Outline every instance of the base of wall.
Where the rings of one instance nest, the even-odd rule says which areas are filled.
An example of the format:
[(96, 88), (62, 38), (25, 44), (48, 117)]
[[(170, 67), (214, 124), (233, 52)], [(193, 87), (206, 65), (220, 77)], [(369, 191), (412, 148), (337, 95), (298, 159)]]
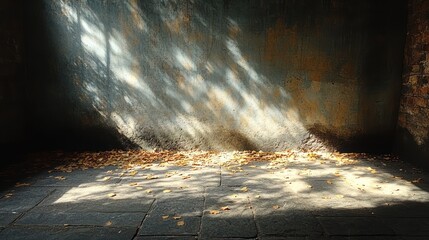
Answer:
[(412, 163), (421, 167), (429, 170), (429, 143), (424, 143), (423, 145), (419, 145), (415, 142), (414, 138), (411, 133), (407, 130), (403, 128), (399, 128), (397, 135), (396, 143), (397, 148), (394, 151), (404, 160)]

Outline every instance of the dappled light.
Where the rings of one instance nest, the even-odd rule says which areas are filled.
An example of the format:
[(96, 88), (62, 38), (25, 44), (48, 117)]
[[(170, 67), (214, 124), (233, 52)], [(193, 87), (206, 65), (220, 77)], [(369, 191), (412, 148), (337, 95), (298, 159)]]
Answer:
[[(57, 167), (58, 170), (70, 171), (74, 168), (86, 168), (91, 165), (91, 158), (98, 167), (108, 166), (112, 164), (123, 163), (123, 169), (108, 170), (95, 177), (94, 182), (85, 182), (67, 192), (53, 204), (60, 203), (100, 200), (93, 196), (109, 199), (108, 193), (115, 193), (115, 199), (134, 198), (137, 192), (142, 196), (146, 194), (153, 195), (161, 194), (166, 199), (177, 199), (186, 198), (189, 190), (199, 192), (204, 187), (215, 187), (219, 186), (238, 188), (233, 193), (246, 198), (259, 196), (265, 199), (283, 201), (287, 199), (301, 201), (301, 206), (304, 210), (324, 208), (328, 205), (333, 208), (348, 209), (370, 208), (404, 202), (410, 200), (423, 203), (429, 201), (429, 195), (426, 184), (421, 182), (422, 176), (416, 169), (412, 179), (404, 179), (400, 169), (395, 169), (393, 173), (391, 168), (381, 166), (380, 160), (385, 165), (395, 164), (399, 161), (389, 157), (384, 160), (380, 159), (368, 161), (365, 155), (353, 154), (336, 154), (323, 152), (315, 153), (296, 152), (296, 151), (272, 153), (254, 152), (238, 152), (224, 153), (202, 152), (177, 152), (143, 153), (137, 152), (133, 153), (117, 153), (95, 154), (80, 154), (70, 157), (70, 169), (67, 164)], [(118, 159), (110, 161), (105, 164), (97, 165), (97, 159)], [(75, 164), (78, 158), (85, 159), (84, 165)], [(123, 162), (118, 160), (125, 154), (127, 160)], [(153, 162), (148, 159), (165, 159), (160, 162)], [(241, 191), (239, 186), (245, 186), (249, 190)]]
[[(173, 0), (42, 0), (14, 5), (8, 0), (0, 6), (1, 13), (19, 7), (19, 17), (11, 17), (16, 11), (6, 14), (13, 26), (0, 26), (0, 43), (7, 51), (0, 55), (0, 72), (5, 88), (0, 94), (1, 103), (12, 105), (4, 111), (5, 126), (17, 119), (3, 139), (12, 157), (0, 170), (0, 239), (225, 239), (401, 239), (428, 238), (429, 231), (429, 174), (393, 155), (394, 141), (424, 145), (424, 114), (426, 88), (415, 91), (416, 86), (426, 85), (423, 45), (422, 12), (416, 13), (418, 25), (413, 22), (416, 3), (403, 1), (393, 2), (318, 0), (285, 1)], [(406, 28), (413, 31), (406, 45), (414, 45), (403, 53)], [(409, 4), (409, 26), (407, 27), (405, 4)], [(397, 125), (399, 97), (404, 94)], [(404, 92), (400, 87), (403, 64), (404, 68)], [(18, 124), (23, 133), (12, 134)], [(423, 153), (421, 148), (406, 152)], [(24, 93), (5, 93), (10, 90)]]
[[(424, 234), (429, 200), (429, 186), (426, 181), (429, 175), (389, 155), (373, 156), (362, 154), (344, 154), (328, 152), (307, 152), (297, 151), (275, 152), (247, 151), (223, 152), (191, 151), (159, 151), (151, 152), (136, 150), (132, 151), (82, 152), (54, 154), (50, 156), (57, 160), (57, 166), (45, 173), (28, 178), (3, 193), (0, 202), (0, 211), (13, 211), (7, 216), (13, 219), (22, 216), (14, 222), (20, 226), (39, 226), (45, 234), (59, 235), (43, 228), (47, 226), (57, 226), (62, 234), (96, 226), (108, 229), (117, 229), (117, 233), (127, 233), (121, 239), (143, 238), (159, 236), (203, 238), (260, 237), (323, 237), (372, 235), (395, 236), (412, 236), (416, 234)], [(403, 221), (415, 222), (417, 216), (419, 220), (413, 233), (403, 225)], [(342, 229), (331, 224), (347, 224)], [(46, 160), (53, 162), (48, 155), (44, 155)], [(128, 234), (127, 228), (135, 230)]]
[[(290, 97), (280, 82), (272, 81), (255, 67), (259, 60), (253, 59), (241, 49), (239, 37), (241, 30), (239, 23), (230, 17), (209, 16), (206, 20), (199, 11), (202, 3), (195, 1), (193, 17), (186, 13), (186, 6), (174, 1), (145, 3), (134, 1), (119, 2), (114, 4), (117, 9), (113, 12), (106, 6), (88, 2), (57, 1), (62, 14), (57, 16), (59, 22), (65, 26), (63, 34), (73, 39), (72, 46), (61, 46), (65, 48), (79, 49), (74, 60), (76, 68), (82, 72), (74, 77), (75, 88), (74, 93), (79, 95), (82, 106), (94, 108), (104, 120), (106, 124), (113, 126), (130, 141), (145, 149), (150, 149), (155, 147), (170, 148), (249, 149), (284, 149), (291, 146), (297, 146), (304, 137), (306, 132), (297, 112), (289, 103)], [(114, 14), (117, 21), (106, 21), (106, 14)], [(213, 15), (219, 6), (215, 3), (209, 3)], [(224, 52), (217, 52), (211, 48), (223, 46)], [(222, 28), (212, 22), (215, 17)], [(178, 8), (178, 12), (171, 12), (172, 8)], [(222, 32), (224, 26), (228, 31)]]

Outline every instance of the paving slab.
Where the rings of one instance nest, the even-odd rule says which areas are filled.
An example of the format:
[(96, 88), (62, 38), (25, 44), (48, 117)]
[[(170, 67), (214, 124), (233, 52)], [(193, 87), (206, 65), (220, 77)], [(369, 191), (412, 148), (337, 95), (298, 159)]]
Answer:
[(9, 225), (11, 223), (21, 215), (21, 213), (13, 212), (9, 212), (3, 213), (5, 212), (0, 212), (0, 227), (3, 227)]
[(201, 233), (201, 238), (249, 238), (256, 237), (257, 231), (252, 208), (248, 199), (248, 188), (231, 188), (219, 187), (217, 188), (206, 188), (205, 210), (202, 218)]
[[(31, 210), (31, 212), (45, 212), (43, 213), (52, 212), (147, 212), (154, 201), (154, 198), (147, 196), (143, 191), (139, 194), (119, 188), (103, 186), (98, 186), (96, 187), (84, 187), (68, 189), (58, 189), (41, 202), (38, 206)], [(114, 195), (108, 195), (110, 194), (116, 194)]]
[(82, 184), (86, 184), (95, 183), (99, 185), (116, 183), (120, 181), (120, 170), (114, 167), (108, 167), (110, 168), (97, 169), (77, 170), (70, 172), (54, 172), (41, 174), (36, 177), (32, 186), (36, 186), (67, 187), (76, 187)]
[(382, 220), (386, 225), (390, 226), (397, 235), (408, 236), (426, 236), (429, 240), (429, 218), (383, 218)]
[(327, 235), (332, 236), (338, 235), (345, 236), (361, 235), (366, 236), (381, 235), (385, 235), (394, 236), (395, 234), (392, 229), (386, 226), (380, 219), (367, 217), (318, 217), (319, 220), (325, 231)]
[(256, 223), (258, 227), (259, 233), (262, 236), (281, 236), (285, 237), (298, 236), (322, 236), (323, 230), (318, 221), (315, 217), (307, 213), (285, 213), (279, 212), (274, 215), (268, 215), (256, 216)]
[[(218, 239), (235, 238), (241, 237), (244, 238), (253, 238), (257, 236), (257, 231), (255, 223), (253, 219), (249, 215), (249, 210), (239, 209), (234, 211), (236, 213), (231, 213), (215, 215), (207, 213), (204, 214), (202, 219), (201, 238), (205, 239), (220, 238)], [(239, 216), (242, 214), (244, 216)]]
[[(274, 236), (261, 236), (257, 239), (262, 240), (286, 240), (284, 239), (289, 240), (309, 240), (309, 238), (305, 237), (286, 237), (276, 236), (278, 237)], [(320, 240), (322, 240), (325, 238), (320, 238)]]
[(226, 187), (231, 186), (246, 186), (259, 185), (263, 184), (267, 185), (274, 184), (272, 185), (279, 184), (285, 180), (285, 175), (286, 175), (284, 171), (274, 171), (273, 169), (267, 168), (267, 163), (255, 163), (255, 164), (244, 166), (237, 169), (230, 170), (224, 167), (222, 169), (221, 181), (221, 185)]
[(25, 239), (26, 240), (55, 240), (59, 239), (70, 240), (80, 240), (84, 239), (93, 240), (115, 240), (132, 239), (136, 232), (135, 228), (127, 228), (83, 227), (63, 227), (59, 228), (49, 227), (45, 228), (37, 227), (14, 227), (12, 228), (8, 228), (1, 232), (0, 233), (0, 239), (5, 240)]
[(403, 236), (398, 239), (400, 240), (426, 240), (429, 238), (426, 236)]
[(185, 198), (180, 200), (176, 200), (172, 201), (168, 199), (157, 200), (154, 205), (149, 215), (152, 216), (178, 215), (183, 216), (202, 216), (204, 205), (204, 199), (196, 197), (196, 198), (190, 196), (189, 198)]
[(2, 197), (0, 200), (0, 212), (24, 212), (34, 207), (38, 204), (50, 194), (55, 189), (46, 188), (26, 187), (21, 188), (16, 188), (12, 191), (8, 191), (8, 193), (13, 194), (7, 197)]
[(143, 169), (129, 169), (121, 178), (121, 184), (137, 183), (142, 186), (146, 186), (154, 188), (163, 188), (168, 187), (172, 188), (189, 187), (218, 186), (220, 185), (220, 167), (213, 167), (209, 166), (201, 167), (194, 167), (162, 166), (158, 166), (156, 165), (152, 167)]
[(149, 235), (153, 236), (172, 235), (197, 235), (199, 231), (201, 218), (204, 204), (203, 196), (194, 198), (191, 195), (186, 198), (179, 200), (162, 199), (155, 202), (153, 208), (145, 219), (139, 232), (139, 235)]
[(143, 222), (142, 226), (138, 234), (142, 236), (146, 235), (151, 236), (176, 235), (174, 236), (187, 235), (194, 236), (198, 234), (200, 227), (201, 217), (186, 216), (174, 215), (165, 215), (169, 218), (163, 218), (162, 216), (152, 215), (146, 218)]
[(397, 236), (334, 236), (329, 238), (331, 240), (405, 240), (401, 237)]
[(51, 212), (47, 213), (39, 212), (32, 213), (30, 212), (25, 215), (17, 221), (16, 220), (16, 225), (49, 225), (53, 226), (64, 225), (85, 225), (94, 226), (117, 227), (138, 227), (141, 223), (145, 216), (145, 213), (99, 213), (95, 212), (81, 213), (55, 212)]
[(198, 239), (198, 236), (179, 236), (175, 235), (177, 236), (138, 236), (133, 239), (134, 240), (194, 240)]

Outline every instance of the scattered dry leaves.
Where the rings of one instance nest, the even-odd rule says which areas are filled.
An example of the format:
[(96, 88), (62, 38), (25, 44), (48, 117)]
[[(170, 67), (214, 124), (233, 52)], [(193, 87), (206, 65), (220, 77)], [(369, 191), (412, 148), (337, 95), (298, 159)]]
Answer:
[(216, 215), (220, 213), (220, 211), (216, 210), (210, 210), (209, 213), (213, 215)]
[(178, 221), (177, 224), (177, 226), (184, 226), (185, 224), (185, 222), (183, 221)]
[(158, 176), (156, 176), (151, 174), (147, 176), (146, 177), (147, 180), (158, 179)]
[(15, 185), (15, 187), (21, 187), (26, 186), (30, 186), (30, 184), (29, 183), (25, 183), (17, 182)]
[(8, 193), (4, 195), (4, 198), (9, 198), (13, 196), (13, 193)]
[(221, 207), (222, 212), (223, 211), (227, 211), (231, 209), (227, 206), (223, 206), (225, 207)]
[(103, 178), (102, 177), (101, 181), (107, 181), (111, 179), (111, 177), (109, 176), (107, 176)]
[(423, 179), (421, 178), (417, 178), (417, 179), (410, 181), (413, 183), (419, 183), (423, 182)]

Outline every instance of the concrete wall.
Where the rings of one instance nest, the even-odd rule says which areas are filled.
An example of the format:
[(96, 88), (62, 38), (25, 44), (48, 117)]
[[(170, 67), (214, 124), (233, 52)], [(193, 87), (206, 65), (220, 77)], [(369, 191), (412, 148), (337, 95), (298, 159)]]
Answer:
[(390, 146), (395, 130), (400, 89), (406, 14), (405, 1), (377, 1), (367, 0), (351, 1), (319, 0), (293, 1), (264, 1), (260, 0), (228, 1), (185, 0), (181, 1), (89, 1), (46, 0), (29, 2), (27, 16), (32, 38), (28, 38), (32, 97), (32, 135), (35, 142), (42, 136), (59, 145), (115, 147), (122, 146), (149, 148), (187, 149), (192, 148), (231, 150), (236, 149), (278, 150), (303, 146), (318, 147), (321, 139), (344, 150), (386, 150)]
[(0, 150), (5, 154), (4, 150), (12, 150), (9, 148), (17, 146), (23, 143), (25, 139), (25, 95), (26, 97), (25, 82), (24, 47), (24, 26), (23, 5), (21, 0), (5, 0), (0, 2)]
[(405, 158), (425, 166), (429, 168), (429, 16), (429, 1), (411, 0), (408, 7), (408, 30), (405, 49), (403, 80), (402, 93), (399, 118), (398, 123), (398, 135), (397, 150)]

